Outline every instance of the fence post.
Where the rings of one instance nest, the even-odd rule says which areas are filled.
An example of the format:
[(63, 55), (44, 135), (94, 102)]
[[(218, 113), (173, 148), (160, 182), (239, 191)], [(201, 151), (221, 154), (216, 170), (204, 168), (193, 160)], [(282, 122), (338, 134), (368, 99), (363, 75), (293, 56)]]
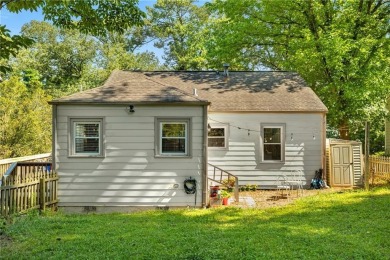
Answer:
[(46, 194), (46, 182), (45, 178), (40, 178), (39, 191), (40, 201), (39, 199), (40, 203), (40, 209), (44, 211), (45, 210), (46, 202), (45, 204), (46, 200), (45, 202)]
[(238, 177), (233, 177), (235, 178), (234, 193), (235, 199), (238, 204), (239, 201), (239, 190)]
[(369, 122), (366, 122), (365, 127), (365, 165), (364, 184), (364, 188), (367, 190), (369, 190), (370, 169), (369, 160), (369, 138), (370, 126)]
[(369, 156), (369, 160), (371, 175), (371, 184), (374, 185), (375, 176), (376, 168), (376, 158), (372, 156)]

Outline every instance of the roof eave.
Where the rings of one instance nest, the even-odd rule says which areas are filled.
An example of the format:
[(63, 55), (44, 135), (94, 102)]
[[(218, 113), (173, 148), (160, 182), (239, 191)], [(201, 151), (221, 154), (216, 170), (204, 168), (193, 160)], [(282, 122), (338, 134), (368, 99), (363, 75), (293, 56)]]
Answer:
[(126, 105), (176, 105), (186, 105), (190, 106), (203, 105), (210, 105), (211, 103), (207, 101), (127, 101), (113, 102), (91, 101), (66, 101), (55, 100), (47, 102), (51, 105), (113, 105), (117, 106)]
[(219, 113), (322, 113), (327, 114), (328, 112), (328, 110), (215, 110), (211, 108), (210, 108), (209, 112), (214, 113), (212, 112)]

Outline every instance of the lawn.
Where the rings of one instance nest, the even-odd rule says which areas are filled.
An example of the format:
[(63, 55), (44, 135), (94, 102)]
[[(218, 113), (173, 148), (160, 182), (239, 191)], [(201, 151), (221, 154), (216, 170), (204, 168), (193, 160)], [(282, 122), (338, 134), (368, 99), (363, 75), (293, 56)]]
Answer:
[(312, 197), (306, 197), (296, 201), (292, 205), (264, 210), (256, 209), (242, 209), (230, 207), (221, 209), (193, 210), (146, 211), (132, 214), (68, 215), (59, 213), (31, 214), (15, 218), (13, 224), (8, 224), (0, 229), (0, 258), (11, 259), (49, 258), (60, 259), (226, 259), (289, 259), (293, 258), (306, 259), (388, 259), (390, 254), (390, 188), (381, 187), (368, 192), (359, 190), (325, 194)]

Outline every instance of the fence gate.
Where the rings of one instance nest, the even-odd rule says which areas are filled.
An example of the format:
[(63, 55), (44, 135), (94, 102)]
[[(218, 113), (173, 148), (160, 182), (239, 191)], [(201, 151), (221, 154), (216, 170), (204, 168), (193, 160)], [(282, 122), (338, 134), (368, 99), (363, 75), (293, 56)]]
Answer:
[(331, 186), (353, 186), (353, 171), (352, 164), (353, 166), (352, 154), (350, 145), (336, 145), (332, 147), (332, 154), (331, 152), (332, 160), (332, 169), (333, 173), (331, 176)]

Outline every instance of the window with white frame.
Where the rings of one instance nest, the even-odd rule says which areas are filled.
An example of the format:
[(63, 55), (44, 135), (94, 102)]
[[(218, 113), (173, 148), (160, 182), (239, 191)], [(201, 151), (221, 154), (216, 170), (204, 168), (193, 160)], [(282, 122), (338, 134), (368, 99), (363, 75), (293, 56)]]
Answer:
[(156, 140), (157, 145), (156, 154), (158, 156), (190, 156), (190, 119), (174, 118), (157, 118), (158, 140)]
[(261, 129), (262, 137), (262, 160), (265, 162), (279, 162), (284, 161), (284, 140), (283, 136), (284, 130), (284, 125), (263, 125)]
[(210, 125), (209, 129), (208, 130), (208, 147), (211, 148), (227, 148), (227, 126), (216, 126)]
[(78, 118), (76, 119), (71, 119), (71, 155), (76, 156), (103, 156), (102, 141), (102, 119), (90, 119)]

